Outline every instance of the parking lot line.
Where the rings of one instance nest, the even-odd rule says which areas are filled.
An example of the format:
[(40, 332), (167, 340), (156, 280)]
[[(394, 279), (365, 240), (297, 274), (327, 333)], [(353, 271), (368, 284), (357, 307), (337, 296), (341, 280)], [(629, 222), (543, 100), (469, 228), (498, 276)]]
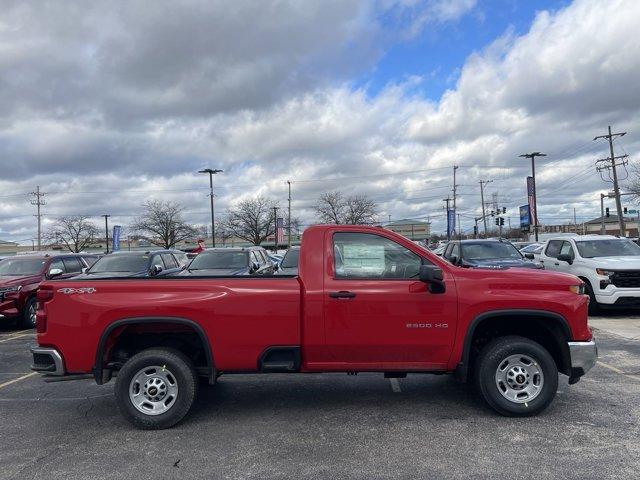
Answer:
[(29, 332), (33, 333), (33, 329), (25, 329), (23, 330), (19, 330), (7, 333), (0, 334), (0, 338), (3, 338), (13, 336), (24, 333)]
[(18, 382), (22, 380), (26, 379), (35, 375), (37, 375), (37, 372), (32, 372), (30, 373), (17, 378), (0, 384), (0, 389), (4, 388), (5, 387)]
[(390, 379), (389, 379), (391, 386), (392, 389), (394, 393), (401, 393), (401, 390), (400, 385), (397, 378), (392, 378)]
[(10, 337), (4, 338), (1, 341), (0, 339), (0, 343), (3, 343), (11, 340), (28, 336), (32, 335), (36, 335), (35, 334), (29, 333), (24, 333), (26, 334), (15, 335)]
[(614, 372), (627, 377), (640, 381), (640, 376), (632, 374), (625, 373), (625, 372), (615, 367), (605, 363), (601, 361), (596, 362), (605, 368), (606, 368)]

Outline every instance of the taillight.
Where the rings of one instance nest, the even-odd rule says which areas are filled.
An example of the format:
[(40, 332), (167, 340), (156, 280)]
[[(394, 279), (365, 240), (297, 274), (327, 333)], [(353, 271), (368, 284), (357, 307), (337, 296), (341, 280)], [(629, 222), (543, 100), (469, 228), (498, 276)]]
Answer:
[(44, 305), (53, 298), (53, 289), (45, 287), (38, 288), (37, 295), (38, 305), (36, 315), (36, 333), (45, 333), (47, 329), (47, 317)]

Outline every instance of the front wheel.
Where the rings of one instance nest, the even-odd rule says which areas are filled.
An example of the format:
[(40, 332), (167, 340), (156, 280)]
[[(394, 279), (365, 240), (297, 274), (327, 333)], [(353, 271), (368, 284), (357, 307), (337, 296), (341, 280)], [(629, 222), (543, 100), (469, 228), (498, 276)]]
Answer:
[(589, 281), (585, 281), (585, 292), (589, 297), (588, 315), (597, 315), (602, 312), (599, 304), (596, 299), (593, 289)]
[(37, 301), (36, 297), (30, 297), (26, 302), (19, 321), (21, 327), (26, 328), (36, 328), (36, 323)]
[(481, 395), (491, 408), (504, 416), (529, 416), (537, 414), (547, 408), (554, 398), (558, 387), (558, 371), (555, 362), (547, 350), (539, 344), (529, 339), (518, 336), (506, 336), (494, 340), (485, 346), (477, 359), (475, 371), (476, 385)]
[(189, 411), (195, 399), (198, 385), (197, 373), (190, 359), (177, 350), (165, 348), (152, 348), (138, 353), (126, 362), (118, 373), (115, 386), (115, 393), (119, 410), (130, 423), (142, 429), (161, 429), (168, 428), (178, 423)]

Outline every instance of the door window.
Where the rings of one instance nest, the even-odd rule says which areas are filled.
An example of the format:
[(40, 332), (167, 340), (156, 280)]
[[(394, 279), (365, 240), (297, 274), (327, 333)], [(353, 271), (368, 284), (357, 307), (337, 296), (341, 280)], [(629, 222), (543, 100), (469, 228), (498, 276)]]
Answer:
[(162, 268), (163, 270), (166, 268), (161, 256), (162, 255), (154, 255), (152, 259), (152, 261), (151, 265), (154, 266), (158, 266)]
[(370, 234), (345, 232), (333, 234), (334, 246), (334, 257), (335, 277), (343, 279), (408, 279), (417, 277), (422, 263), (422, 258), (408, 249), (391, 240), (376, 234)]
[(575, 258), (573, 248), (570, 242), (566, 241), (564, 241), (561, 248), (559, 253), (565, 255), (569, 255), (573, 260), (574, 256)]
[(78, 273), (82, 271), (82, 265), (77, 257), (68, 257), (63, 259), (63, 262), (67, 273)]
[(557, 258), (558, 255), (562, 246), (563, 241), (559, 240), (553, 240), (551, 241), (550, 241), (546, 249), (545, 254), (546, 256), (554, 258)]
[(171, 254), (167, 253), (165, 254), (161, 254), (162, 260), (163, 260), (166, 267), (168, 269), (178, 268), (178, 264), (177, 263)]

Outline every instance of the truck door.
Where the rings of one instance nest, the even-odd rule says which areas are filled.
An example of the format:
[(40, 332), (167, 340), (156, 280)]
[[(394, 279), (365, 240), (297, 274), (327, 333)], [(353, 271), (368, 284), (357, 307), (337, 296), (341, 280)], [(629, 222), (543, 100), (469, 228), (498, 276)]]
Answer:
[(362, 368), (386, 368), (426, 369), (443, 366), (449, 358), (456, 330), (457, 308), (455, 285), (452, 277), (448, 278), (446, 293), (431, 293), (427, 285), (418, 279), (420, 265), (429, 261), (410, 249), (381, 234), (350, 232), (336, 232), (326, 242), (331, 243), (325, 251), (326, 267), (324, 285), (325, 336), (328, 350), (336, 362), (357, 364)]
[(546, 247), (540, 256), (540, 262), (544, 265), (544, 269), (558, 271), (560, 262), (558, 262), (557, 257), (560, 253), (563, 241), (561, 240), (552, 240), (548, 242)]

